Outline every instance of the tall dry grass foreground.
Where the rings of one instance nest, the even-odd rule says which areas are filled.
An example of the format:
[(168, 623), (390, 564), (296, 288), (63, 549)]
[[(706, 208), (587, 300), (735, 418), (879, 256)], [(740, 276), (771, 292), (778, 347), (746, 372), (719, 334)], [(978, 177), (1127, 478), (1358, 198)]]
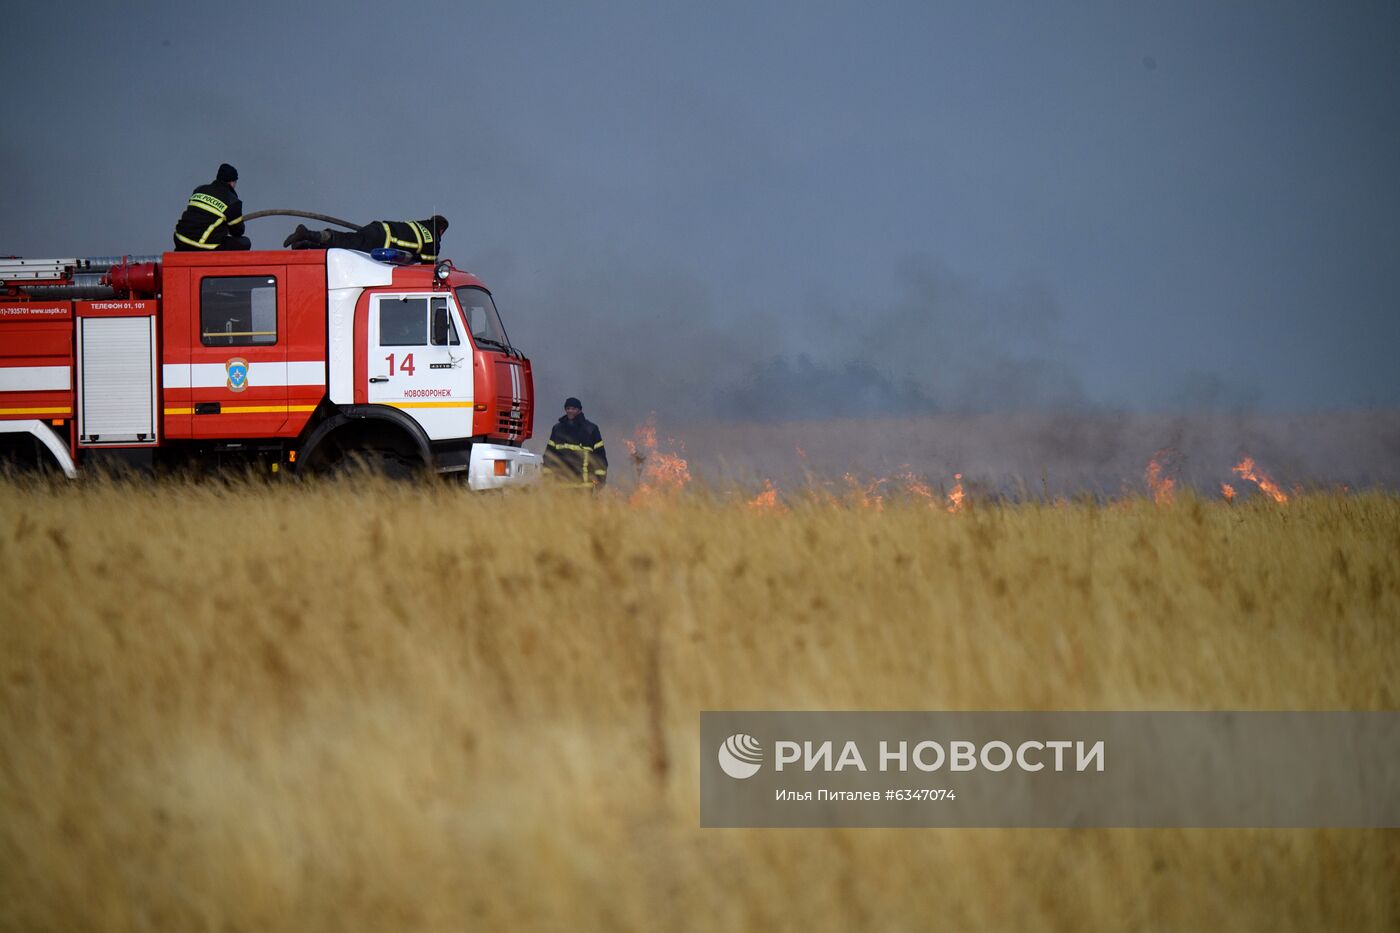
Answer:
[(703, 709), (1397, 709), (1400, 701), (1400, 500), (1386, 494), (1306, 496), (1288, 503), (980, 505), (956, 516), (917, 502), (888, 502), (882, 512), (812, 502), (769, 513), (699, 497), (637, 509), (618, 499), (551, 494), (475, 497), (448, 487), (113, 484), (0, 485), (0, 927), (17, 930), (896, 929), (1396, 929), (1400, 924), (1400, 835), (1393, 831), (1023, 830), (701, 830), (698, 825), (698, 712)]

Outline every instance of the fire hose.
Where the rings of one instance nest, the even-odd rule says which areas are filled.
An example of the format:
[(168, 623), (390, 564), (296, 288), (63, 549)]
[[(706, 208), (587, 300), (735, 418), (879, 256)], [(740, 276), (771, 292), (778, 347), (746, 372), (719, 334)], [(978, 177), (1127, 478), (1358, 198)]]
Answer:
[(254, 219), (270, 216), (290, 216), (316, 220), (353, 229), (358, 229), (360, 225), (349, 222), (327, 215), (303, 211), (284, 209), (266, 209), (244, 214), (241, 219), (245, 222)]
[[(30, 285), (0, 282), (0, 293), (6, 284), (34, 298), (53, 299), (98, 299), (114, 297), (119, 291), (155, 294), (158, 289), (158, 271), (161, 255), (96, 257), (74, 261), (62, 274), (72, 278), (59, 284)], [(315, 220), (356, 230), (360, 226), (325, 214), (285, 209), (269, 209), (243, 214), (243, 222), (270, 216), (291, 216)]]

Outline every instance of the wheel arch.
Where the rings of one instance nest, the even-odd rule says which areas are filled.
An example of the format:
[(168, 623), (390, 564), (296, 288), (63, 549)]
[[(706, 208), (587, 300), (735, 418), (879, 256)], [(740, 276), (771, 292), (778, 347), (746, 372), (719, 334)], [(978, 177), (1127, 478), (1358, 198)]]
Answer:
[(47, 450), (57, 467), (70, 479), (76, 478), (77, 473), (75, 464), (64, 441), (43, 421), (31, 420), (10, 420), (0, 421), (0, 434), (15, 435), (25, 434), (33, 436), (40, 446)]
[[(420, 425), (410, 417), (397, 409), (380, 405), (350, 405), (339, 407), (335, 414), (321, 421), (310, 433), (298, 452), (298, 471), (316, 468), (319, 460), (331, 452), (327, 441), (334, 439), (338, 441), (349, 435), (360, 439), (394, 437), (397, 441), (394, 446), (399, 452), (418, 457), (426, 468), (431, 468), (434, 463), (429, 439)], [(336, 444), (339, 449), (345, 449), (342, 445)]]

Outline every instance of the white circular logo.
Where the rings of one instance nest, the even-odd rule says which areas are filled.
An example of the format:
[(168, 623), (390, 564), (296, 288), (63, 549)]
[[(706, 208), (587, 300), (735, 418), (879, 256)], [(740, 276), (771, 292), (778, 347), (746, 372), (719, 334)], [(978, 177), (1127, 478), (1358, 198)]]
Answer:
[(726, 739), (719, 749), (718, 758), (722, 770), (731, 778), (744, 779), (751, 777), (759, 770), (763, 757), (762, 745), (753, 736), (746, 734), (735, 734)]

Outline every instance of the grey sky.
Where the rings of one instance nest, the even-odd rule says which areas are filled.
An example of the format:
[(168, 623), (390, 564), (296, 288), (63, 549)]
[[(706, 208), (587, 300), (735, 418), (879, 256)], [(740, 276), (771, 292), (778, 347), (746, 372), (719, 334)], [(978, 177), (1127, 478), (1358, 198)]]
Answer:
[[(535, 360), (544, 417), (565, 394), (582, 395), (592, 414), (768, 417), (936, 406), (975, 409), (1100, 405), (1131, 408), (1400, 406), (1400, 5), (1223, 3), (716, 4), (137, 4), (124, 8), (28, 5), (8, 12), (3, 75), (8, 125), (0, 139), (0, 255), (76, 256), (164, 250), (186, 194), (226, 159), (239, 167), (245, 208), (298, 207), (360, 220), (445, 214), (453, 222), (444, 251), (493, 287), (514, 340)], [(291, 223), (264, 219), (249, 227), (256, 247), (277, 247)]]

